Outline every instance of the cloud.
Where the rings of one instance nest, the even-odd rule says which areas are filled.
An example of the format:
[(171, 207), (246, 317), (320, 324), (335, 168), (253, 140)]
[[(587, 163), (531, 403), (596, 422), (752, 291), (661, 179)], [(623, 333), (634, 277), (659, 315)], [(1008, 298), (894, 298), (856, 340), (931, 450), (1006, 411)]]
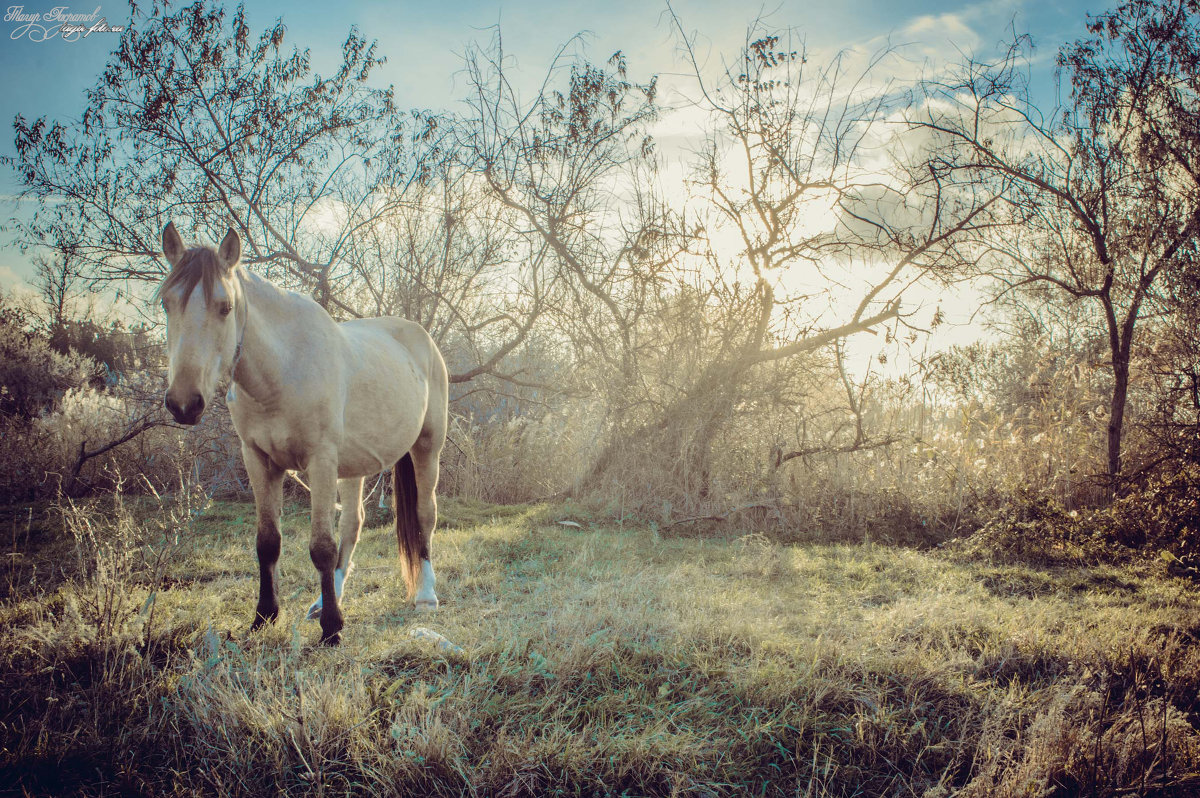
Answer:
[(923, 15), (916, 18), (901, 29), (900, 36), (911, 37), (927, 43), (934, 37), (947, 39), (959, 46), (973, 47), (978, 45), (979, 37), (969, 24), (957, 13), (946, 13), (938, 15)]
[(36, 293), (29, 283), (28, 279), (11, 266), (0, 264), (0, 290), (15, 295), (34, 296)]

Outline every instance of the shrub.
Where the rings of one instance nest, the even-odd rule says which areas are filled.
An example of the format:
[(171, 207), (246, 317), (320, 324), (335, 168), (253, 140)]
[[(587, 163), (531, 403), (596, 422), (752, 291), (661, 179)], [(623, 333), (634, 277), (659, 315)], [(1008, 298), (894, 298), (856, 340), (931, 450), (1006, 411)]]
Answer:
[(560, 494), (572, 488), (584, 474), (590, 461), (589, 455), (599, 434), (598, 411), (589, 403), (566, 404), (541, 416), (522, 415), (506, 420), (481, 421), (475, 418), (453, 417), (442, 461), (442, 478), (438, 490), (448, 495), (490, 502), (510, 503), (532, 501)]
[(999, 560), (1051, 565), (1125, 561), (1133, 559), (1153, 559), (1166, 551), (1171, 557), (1192, 558), (1200, 555), (1200, 465), (1185, 464), (1147, 481), (1127, 495), (1107, 506), (1070, 512), (1052, 500), (1041, 497), (1015, 501), (1007, 505), (969, 538), (956, 542), (952, 549), (961, 554)]
[(96, 362), (83, 355), (56, 351), (46, 339), (33, 330), (28, 315), (18, 308), (6, 304), (0, 295), (0, 417), (26, 419), (33, 418), (52, 407), (68, 390), (80, 388), (100, 378), (102, 372)]

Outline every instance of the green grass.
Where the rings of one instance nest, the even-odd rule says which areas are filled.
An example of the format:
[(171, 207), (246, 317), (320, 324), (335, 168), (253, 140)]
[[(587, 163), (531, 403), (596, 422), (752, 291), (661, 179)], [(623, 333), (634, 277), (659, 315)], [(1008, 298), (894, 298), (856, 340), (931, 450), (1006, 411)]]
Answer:
[[(250, 505), (216, 503), (199, 513), (147, 502), (77, 507), (97, 531), (95, 541), (65, 542), (48, 526), (24, 544), (18, 513), (0, 617), (0, 791), (61, 794), (232, 795), (242, 794), (619, 795), (1194, 795), (1200, 763), (1200, 594), (1151, 566), (1038, 569), (880, 546), (779, 546), (759, 536), (723, 540), (665, 539), (651, 529), (592, 525), (578, 509), (558, 506), (505, 507), (447, 501), (433, 548), (443, 606), (434, 616), (420, 616), (405, 604), (390, 526), (365, 530), (345, 596), (346, 629), (340, 649), (315, 647), (317, 627), (301, 618), (316, 592), (305, 514), (297, 506), (286, 513), (281, 579), (283, 618), (261, 634), (247, 633), (257, 589)], [(449, 657), (409, 634), (415, 626), (432, 627), (465, 650)]]

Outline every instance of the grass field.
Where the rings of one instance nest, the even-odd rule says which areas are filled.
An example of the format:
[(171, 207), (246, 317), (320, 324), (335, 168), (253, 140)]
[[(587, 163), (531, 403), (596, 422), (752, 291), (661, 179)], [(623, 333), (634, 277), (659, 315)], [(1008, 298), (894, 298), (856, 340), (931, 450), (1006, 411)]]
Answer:
[[(301, 620), (317, 585), (308, 557), (306, 518), (297, 508), (285, 517), (281, 622), (261, 634), (247, 634), (257, 588), (250, 505), (163, 508), (106, 501), (62, 513), (12, 508), (0, 515), (0, 532), (11, 536), (0, 608), (0, 791), (35, 794), (255, 795), (411, 794), (416, 795), (1200, 795), (1200, 591), (1153, 566), (1042, 569), (876, 545), (783, 547), (758, 536), (699, 539), (661, 536), (652, 528), (592, 524), (585, 513), (567, 506), (498, 507), (446, 502), (434, 549), (443, 609), (421, 617), (404, 604), (391, 527), (365, 530), (345, 596), (346, 628), (340, 649), (316, 648), (317, 625)], [(418, 625), (437, 630), (464, 650), (447, 654), (409, 633)]]

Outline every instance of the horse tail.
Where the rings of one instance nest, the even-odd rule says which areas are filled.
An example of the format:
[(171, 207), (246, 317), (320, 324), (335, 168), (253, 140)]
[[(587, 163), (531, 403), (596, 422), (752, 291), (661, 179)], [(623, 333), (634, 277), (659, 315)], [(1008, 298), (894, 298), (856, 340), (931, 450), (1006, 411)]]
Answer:
[(429, 559), (428, 544), (422, 531), (417, 511), (417, 490), (414, 466), (411, 454), (406, 453), (398, 462), (393, 470), (396, 528), (404, 578), (409, 599), (415, 594), (419, 580), (422, 559)]

